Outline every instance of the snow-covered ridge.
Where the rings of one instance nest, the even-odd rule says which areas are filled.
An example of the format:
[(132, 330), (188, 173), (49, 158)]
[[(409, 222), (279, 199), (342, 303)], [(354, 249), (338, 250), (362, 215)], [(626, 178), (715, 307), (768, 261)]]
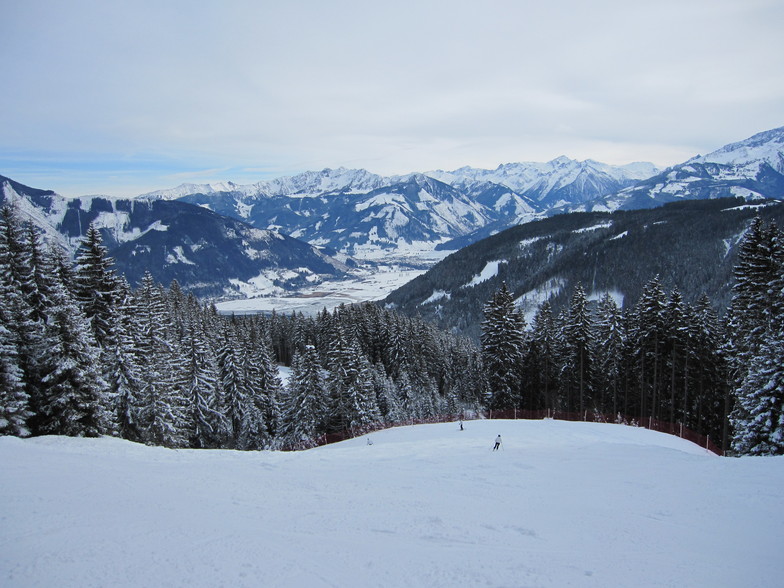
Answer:
[(704, 156), (697, 156), (688, 161), (686, 165), (693, 162), (698, 163), (716, 163), (720, 164), (746, 167), (764, 162), (780, 173), (784, 173), (784, 126), (771, 130), (759, 133), (745, 140), (729, 144)]
[(335, 169), (326, 168), (320, 171), (307, 171), (296, 175), (283, 177), (242, 185), (230, 181), (204, 184), (182, 184), (175, 188), (158, 190), (141, 195), (142, 198), (152, 198), (175, 199), (194, 194), (203, 194), (207, 195), (227, 192), (240, 194), (246, 197), (265, 197), (286, 195), (293, 196), (317, 196), (325, 193), (336, 192), (363, 193), (404, 179), (409, 176), (395, 176), (385, 177), (371, 173), (363, 169), (348, 169), (342, 167)]
[(578, 179), (579, 175), (591, 172), (604, 175), (615, 180), (624, 181), (644, 179), (653, 175), (659, 170), (651, 163), (640, 162), (619, 166), (613, 166), (590, 160), (578, 161), (562, 156), (546, 163), (527, 162), (503, 164), (494, 170), (465, 167), (452, 171), (438, 170), (394, 176), (381, 176), (363, 169), (329, 168), (319, 171), (308, 171), (298, 174), (250, 184), (242, 185), (229, 181), (209, 184), (182, 184), (174, 188), (155, 191), (140, 195), (146, 198), (175, 199), (194, 194), (215, 194), (223, 192), (237, 193), (247, 197), (276, 196), (286, 195), (313, 196), (333, 192), (354, 193), (359, 194), (411, 179), (432, 178), (451, 185), (468, 182), (490, 182), (502, 185), (516, 191), (526, 191), (538, 185), (554, 187), (568, 184)]
[(562, 156), (545, 163), (532, 162), (510, 163), (500, 165), (494, 170), (464, 167), (451, 171), (438, 170), (426, 173), (430, 176), (450, 184), (456, 184), (470, 182), (492, 182), (523, 193), (535, 190), (546, 194), (558, 188), (580, 181), (581, 176), (604, 176), (618, 182), (623, 182), (646, 179), (659, 171), (652, 163), (640, 162), (619, 166), (613, 166), (591, 160), (579, 161)]

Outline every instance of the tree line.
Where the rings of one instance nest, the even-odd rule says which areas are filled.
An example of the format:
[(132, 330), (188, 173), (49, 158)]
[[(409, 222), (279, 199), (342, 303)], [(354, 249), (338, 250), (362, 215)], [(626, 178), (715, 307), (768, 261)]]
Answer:
[[(358, 432), (381, 421), (391, 423), (478, 408), (481, 401), (481, 367), (479, 350), (468, 341), (446, 334), (419, 320), (404, 317), (371, 304), (343, 307), (316, 315), (225, 317), (180, 288), (176, 281), (165, 289), (147, 273), (135, 290), (115, 271), (97, 229), (91, 225), (72, 262), (60, 247), (45, 246), (36, 227), (21, 222), (9, 206), (0, 213), (0, 434), (93, 436), (112, 435), (147, 444), (174, 447), (255, 449), (311, 447), (326, 433), (348, 430)], [(280, 380), (278, 365), (291, 366), (288, 384)]]
[[(558, 313), (545, 301), (528, 327), (505, 285), (484, 305), (481, 345), (372, 303), (343, 307), (311, 317), (292, 315), (223, 316), (172, 282), (167, 289), (146, 274), (135, 289), (116, 273), (97, 229), (91, 226), (72, 260), (58, 246), (46, 246), (36, 227), (19, 221), (12, 207), (0, 208), (0, 434), (24, 436), (50, 434), (84, 436), (113, 435), (143, 443), (173, 447), (254, 449), (311, 447), (333, 432), (361, 432), (377, 426), (470, 411), (511, 408), (622, 415), (642, 424), (648, 418), (680, 423), (739, 454), (784, 454), (784, 254), (780, 230), (755, 219), (740, 246), (732, 303), (721, 319), (706, 296), (688, 305), (676, 288), (666, 292), (658, 278), (650, 279), (635, 306), (622, 308), (609, 296), (591, 303), (581, 284), (574, 289), (569, 305)], [(277, 366), (290, 366), (290, 379), (283, 383)]]
[(609, 294), (593, 305), (581, 284), (576, 285), (568, 305), (556, 315), (548, 301), (540, 305), (529, 328), (505, 284), (485, 303), (481, 339), (490, 408), (609, 414), (618, 419), (629, 418), (643, 424), (648, 418), (678, 423), (708, 437), (737, 454), (784, 454), (784, 246), (781, 233), (773, 222), (767, 227), (756, 217), (742, 241), (735, 270), (732, 301), (724, 319), (720, 319), (705, 294), (694, 304), (687, 304), (677, 288), (666, 292), (657, 276), (647, 282), (636, 305), (622, 309)]

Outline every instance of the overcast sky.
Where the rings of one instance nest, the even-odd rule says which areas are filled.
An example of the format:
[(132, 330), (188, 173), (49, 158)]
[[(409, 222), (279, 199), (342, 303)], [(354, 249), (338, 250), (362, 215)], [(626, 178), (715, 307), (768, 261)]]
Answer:
[(784, 2), (780, 0), (508, 0), (386, 1), (275, 0), (165, 1), (2, 0), (0, 24), (0, 173), (33, 187), (52, 189), (69, 196), (88, 194), (133, 195), (186, 182), (232, 181), (244, 183), (328, 167), (361, 167), (382, 175), (472, 166), (490, 168), (511, 161), (547, 161), (560, 155), (617, 164), (648, 160), (664, 167), (784, 124)]

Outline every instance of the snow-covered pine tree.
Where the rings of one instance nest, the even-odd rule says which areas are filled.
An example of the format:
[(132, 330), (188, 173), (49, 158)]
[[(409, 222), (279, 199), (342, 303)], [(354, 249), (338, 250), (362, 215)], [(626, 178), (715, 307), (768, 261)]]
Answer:
[(14, 324), (5, 305), (11, 296), (10, 287), (3, 278), (3, 261), (0, 253), (0, 435), (27, 436), (30, 432), (27, 425), (27, 421), (30, 415), (28, 395), (25, 391), (22, 371), (19, 365), (17, 338), (13, 332)]
[(379, 370), (375, 370), (374, 377), (374, 386), (376, 398), (380, 413), (386, 423), (390, 424), (403, 423), (409, 416), (403, 407), (398, 388), (394, 381), (384, 372)]
[(595, 343), (594, 347), (595, 357), (595, 372), (598, 394), (597, 402), (604, 414), (609, 413), (615, 417), (623, 406), (619, 401), (621, 397), (623, 365), (623, 354), (626, 334), (622, 313), (615, 301), (608, 293), (599, 300), (594, 328)]
[(574, 291), (566, 317), (566, 322), (563, 326), (563, 348), (565, 362), (562, 367), (561, 378), (562, 385), (566, 390), (566, 404), (568, 412), (576, 410), (583, 415), (589, 406), (592, 407), (593, 372), (592, 335), (593, 323), (588, 307), (588, 300), (582, 284), (578, 283)]
[[(0, 281), (3, 285), (3, 304), (6, 314), (6, 326), (16, 351), (16, 357), (13, 361), (20, 370), (23, 393), (27, 398), (29, 413), (27, 428), (31, 434), (39, 434), (38, 421), (39, 405), (42, 400), (42, 357), (46, 349), (44, 325), (44, 315), (32, 307), (31, 303), (39, 300), (34, 296), (36, 289), (32, 261), (31, 246), (25, 237), (23, 227), (14, 210), (9, 206), (3, 206), (0, 210)], [(14, 391), (10, 396), (17, 396)]]
[(119, 283), (113, 268), (114, 261), (108, 255), (108, 251), (104, 245), (99, 230), (91, 223), (84, 238), (77, 249), (75, 257), (75, 288), (77, 301), (90, 322), (92, 332), (99, 345), (103, 347), (106, 343), (115, 320), (113, 316), (117, 308)]
[(137, 419), (141, 404), (141, 392), (143, 385), (142, 368), (139, 363), (136, 348), (134, 321), (137, 314), (137, 308), (129, 286), (123, 277), (119, 282), (117, 307), (111, 315), (111, 322), (107, 340), (110, 344), (103, 348), (104, 372), (117, 424), (117, 432), (120, 437), (137, 442), (141, 440)]
[(683, 404), (682, 400), (684, 396), (683, 375), (691, 349), (690, 329), (687, 320), (687, 307), (680, 292), (676, 287), (671, 292), (664, 311), (665, 335), (665, 348), (664, 369), (666, 373), (663, 377), (661, 404), (662, 408), (660, 415), (666, 415), (670, 423), (675, 423), (677, 410)]
[(64, 257), (66, 253), (59, 247), (52, 244), (47, 251), (42, 245), (40, 230), (33, 225), (28, 223), (24, 228), (25, 232), (32, 278), (29, 290), (24, 294), (33, 312), (34, 321), (46, 322), (48, 314), (48, 309), (54, 305), (53, 296), (53, 283), (57, 278), (55, 268), (55, 262), (61, 258), (53, 256), (52, 250), (58, 251), (60, 255)]
[(661, 382), (663, 369), (662, 362), (665, 345), (666, 332), (664, 311), (666, 306), (666, 295), (662, 287), (658, 275), (645, 285), (642, 294), (635, 307), (634, 328), (631, 335), (637, 353), (635, 369), (638, 381), (640, 419), (643, 420), (649, 417), (658, 418)]
[(87, 319), (62, 284), (56, 284), (53, 295), (54, 305), (50, 310), (46, 330), (47, 350), (42, 361), (43, 371), (41, 399), (38, 404), (39, 432), (45, 434), (92, 437), (112, 433), (114, 428), (107, 395), (108, 387), (101, 374), (98, 345), (91, 333)]
[(525, 340), (524, 335), (525, 321), (522, 315), (515, 306), (513, 297), (504, 283), (485, 306), (481, 337), (483, 361), (489, 388), (489, 408), (497, 410), (518, 407), (521, 402), (521, 374)]
[(486, 382), (484, 375), (481, 350), (477, 349), (474, 345), (466, 340), (460, 340), (452, 347), (452, 352), (455, 357), (452, 363), (455, 371), (455, 393), (461, 414), (465, 411), (470, 413), (476, 412), (483, 406), (483, 402), (486, 395)]
[(303, 353), (296, 353), (292, 363), (291, 377), (289, 383), (283, 413), (283, 445), (295, 449), (306, 449), (317, 445), (319, 436), (324, 433), (328, 412), (328, 395), (317, 351), (313, 345), (307, 345)]
[(784, 366), (784, 336), (769, 339), (768, 344), (760, 348), (756, 355), (752, 358), (748, 373), (736, 391), (738, 410), (733, 414), (735, 430), (732, 445), (733, 450), (739, 455), (784, 455)]
[(194, 448), (209, 448), (220, 447), (226, 440), (226, 434), (229, 428), (226, 417), (218, 410), (218, 370), (214, 355), (203, 335), (198, 322), (198, 315), (189, 316), (184, 327), (185, 331), (182, 345), (187, 361), (185, 368), (185, 391), (188, 402), (186, 410), (188, 418), (187, 425), (189, 445)]
[(163, 293), (150, 274), (146, 271), (140, 287), (135, 293), (136, 317), (138, 337), (137, 342), (137, 361), (141, 368), (141, 389), (139, 393), (139, 408), (137, 424), (142, 441), (148, 444), (170, 447), (187, 447), (183, 424), (187, 420), (183, 411), (186, 400), (179, 395), (181, 391), (171, 386), (172, 366), (172, 347), (166, 338), (167, 320), (165, 303)]
[(279, 376), (278, 368), (273, 359), (273, 353), (270, 339), (267, 333), (256, 328), (251, 328), (243, 342), (243, 370), (246, 376), (248, 388), (251, 392), (255, 403), (264, 418), (264, 446), (271, 447), (278, 432), (280, 417), (280, 400), (282, 392), (282, 383)]
[(685, 326), (684, 341), (685, 345), (683, 358), (682, 373), (678, 378), (682, 383), (681, 399), (677, 401), (680, 405), (676, 411), (676, 421), (682, 422), (686, 427), (707, 435), (717, 444), (726, 442), (728, 433), (726, 419), (729, 409), (729, 400), (726, 363), (722, 348), (724, 334), (715, 311), (706, 295), (702, 295), (695, 307), (685, 306), (684, 322)]
[(735, 378), (735, 404), (730, 418), (734, 429), (732, 447), (736, 453), (763, 455), (784, 453), (784, 345), (784, 237), (774, 224), (765, 229), (757, 218), (753, 224), (742, 244), (739, 255), (729, 329), (735, 354), (732, 364)]
[(256, 402), (245, 373), (245, 366), (235, 318), (231, 317), (223, 326), (217, 356), (217, 360), (222, 401), (222, 412), (229, 422), (229, 446), (237, 449), (246, 450), (262, 449), (268, 441), (264, 416), (262, 410)]
[(398, 380), (401, 376), (401, 372), (408, 370), (409, 363), (408, 352), (409, 346), (407, 342), (403, 320), (397, 314), (387, 320), (388, 338), (382, 355), (384, 364), (388, 375), (394, 380)]
[(355, 434), (362, 433), (372, 423), (380, 421), (380, 416), (374, 394), (373, 377), (369, 362), (362, 354), (357, 343), (353, 340), (348, 340), (342, 328), (338, 327), (338, 336), (328, 353), (328, 390), (330, 395), (331, 431), (350, 431)]

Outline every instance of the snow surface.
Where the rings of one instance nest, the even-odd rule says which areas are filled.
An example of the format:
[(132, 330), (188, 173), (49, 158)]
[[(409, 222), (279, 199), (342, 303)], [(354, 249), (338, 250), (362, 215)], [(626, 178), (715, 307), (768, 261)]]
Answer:
[(486, 263), (486, 264), (479, 274), (473, 276), (473, 278), (467, 283), (460, 287), (465, 288), (473, 287), (486, 281), (496, 276), (498, 272), (500, 264), (506, 263), (506, 260), (494, 260)]
[(613, 225), (612, 221), (607, 221), (590, 226), (577, 229), (574, 230), (573, 233), (584, 233), (593, 231), (601, 229), (611, 228)]
[[(720, 458), (679, 438), (625, 425), (539, 421), (467, 421), (463, 432), (453, 423), (396, 428), (340, 443), (300, 453), (155, 449), (112, 438), (0, 438), (0, 512), (1, 526), (0, 585), (7, 587), (190, 586), (372, 587), (377, 586), (597, 586), (780, 586), (784, 565), (779, 549), (784, 539), (784, 458)], [(501, 451), (490, 451), (496, 434), (504, 437)]]
[(514, 301), (516, 306), (523, 312), (526, 325), (531, 326), (534, 318), (541, 304), (547, 301), (554, 296), (558, 295), (565, 285), (565, 281), (562, 278), (556, 277), (548, 280), (539, 287), (523, 294)]
[(345, 279), (337, 280), (325, 280), (299, 289), (294, 293), (286, 294), (282, 288), (274, 286), (272, 279), (264, 274), (248, 282), (232, 281), (246, 298), (216, 303), (216, 307), (222, 314), (248, 314), (274, 311), (281, 313), (301, 312), (306, 315), (313, 316), (325, 308), (331, 310), (343, 304), (350, 304), (383, 299), (392, 291), (424, 273), (434, 264), (436, 259), (440, 259), (451, 253), (438, 251), (423, 259), (423, 267), (414, 268), (405, 266), (405, 262), (376, 266), (373, 270), (363, 269), (352, 270), (351, 275)]

